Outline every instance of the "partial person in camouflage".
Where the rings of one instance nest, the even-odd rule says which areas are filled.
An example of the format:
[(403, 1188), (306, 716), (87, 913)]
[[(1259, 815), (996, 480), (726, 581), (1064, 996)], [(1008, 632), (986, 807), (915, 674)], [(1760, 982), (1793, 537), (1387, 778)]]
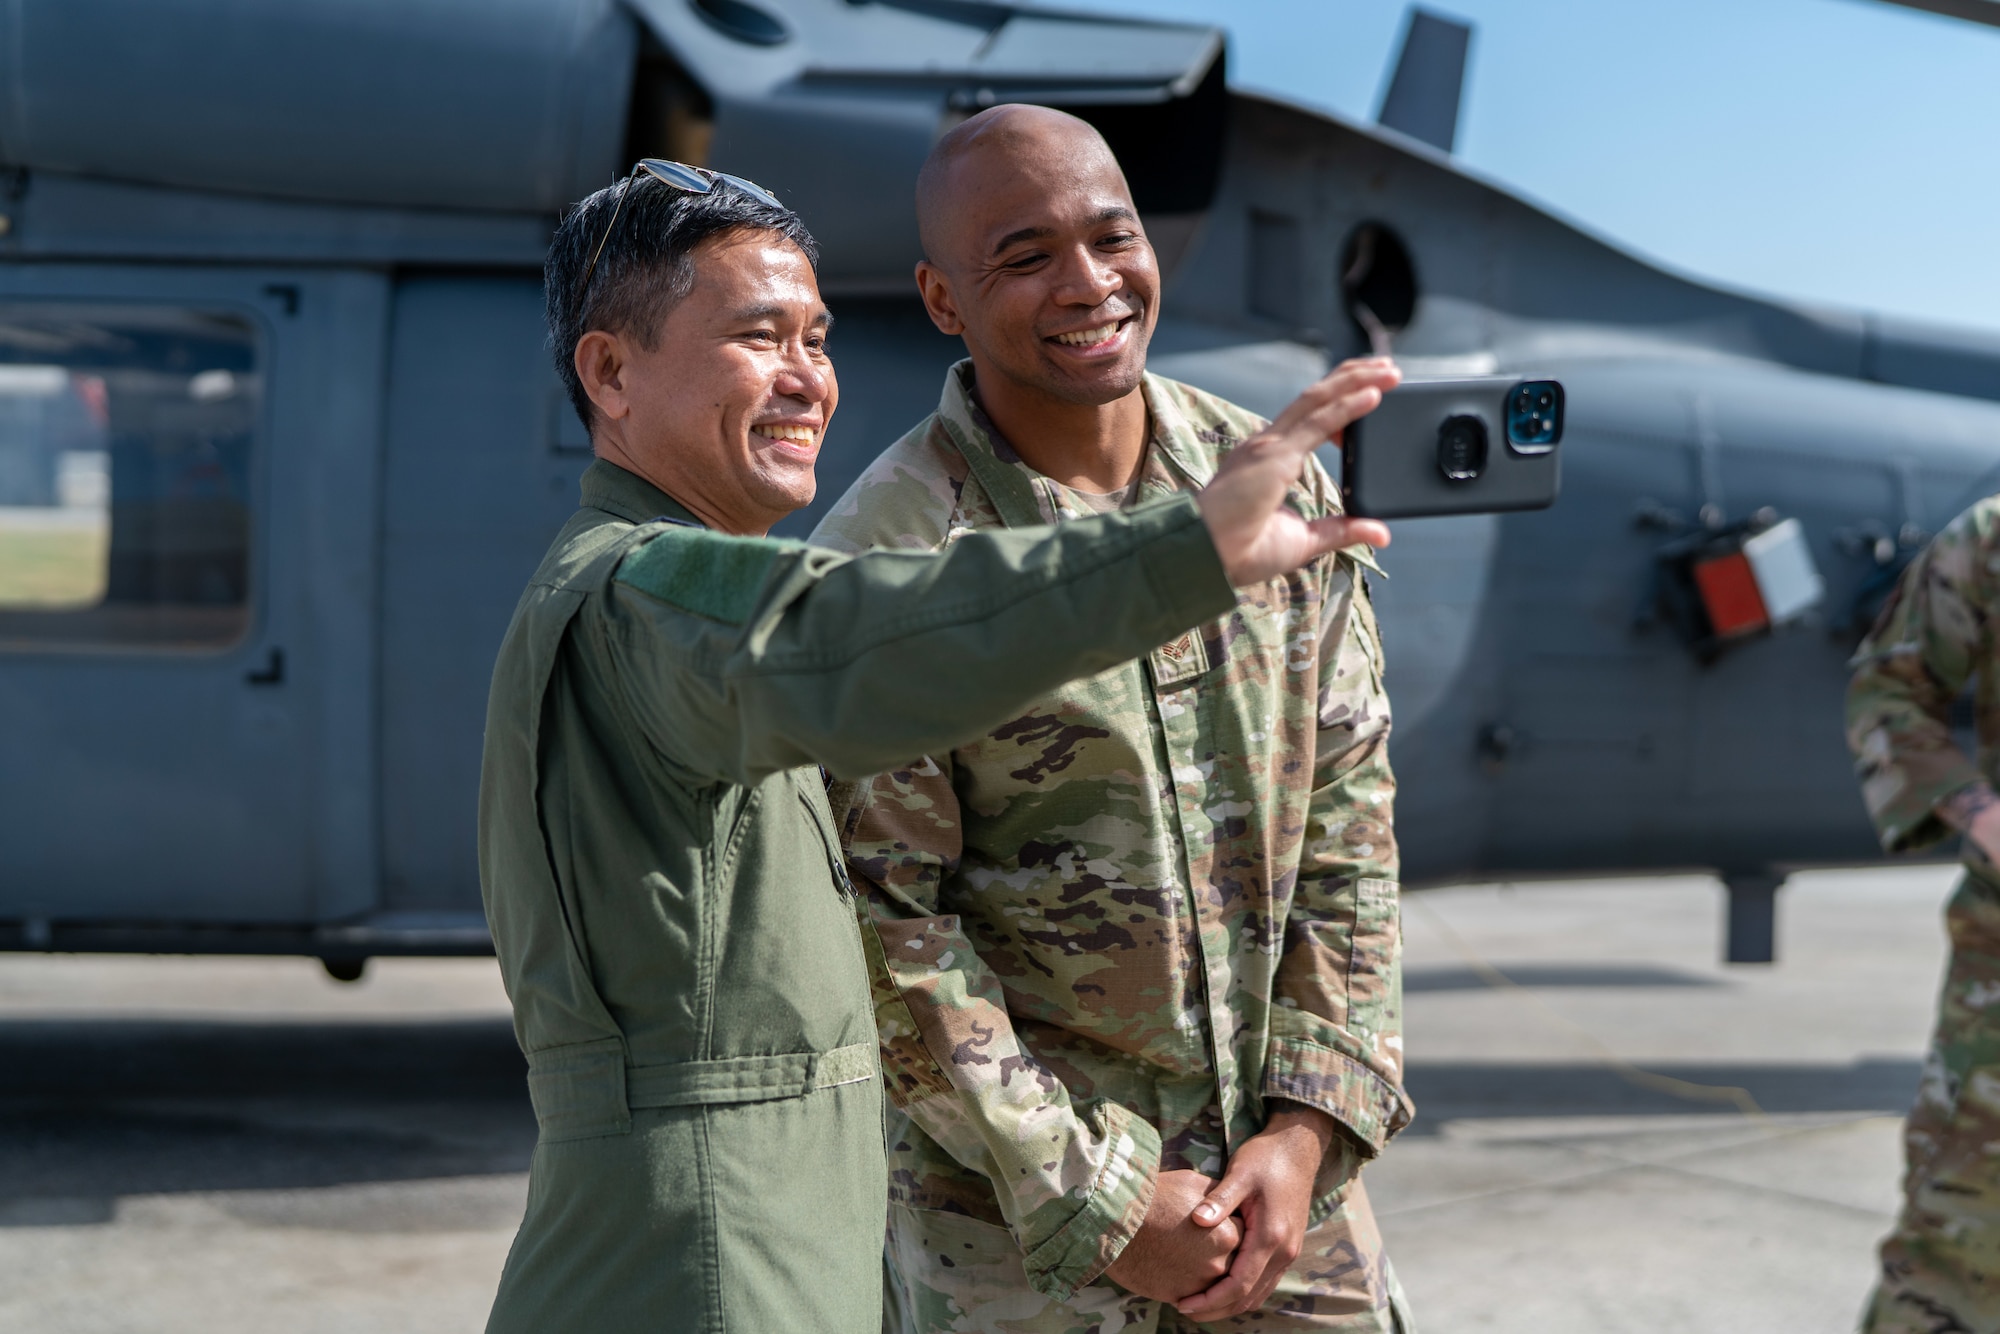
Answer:
[[(891, 1119), (886, 1329), (1051, 1334), (1184, 1330), (1387, 1331), (1411, 1328), (1358, 1173), (1412, 1117), (1401, 1083), (1398, 895), (1381, 650), (1361, 571), (1370, 557), (1354, 548), (1242, 593), (1232, 611), (1136, 661), (1052, 692), (973, 742), (832, 792), (850, 870), (863, 892)], [(1069, 521), (1200, 488), (1230, 450), (1265, 426), (1256, 414), (1143, 370), (1160, 303), (1158, 269), (1117, 163), (1094, 129), (1049, 109), (1004, 106), (976, 115), (942, 139), (920, 178), (921, 288), (934, 321), (972, 354), (948, 373), (939, 410), (884, 453), (833, 508), (813, 540), (838, 549), (946, 550), (972, 532)], [(1314, 463), (1291, 502), (1307, 517), (1339, 513), (1335, 487)]]
[[(1905, 1129), (1905, 1200), (1895, 1227), (1881, 1247), (1881, 1274), (1861, 1325), (1866, 1334), (1938, 1334), (2000, 1330), (2000, 1085), (2000, 797), (2000, 662), (1994, 629), (2000, 614), (2000, 497), (1988, 497), (1955, 519), (1910, 565), (1856, 656), (1847, 703), (1847, 734), (1868, 809), (1887, 851), (1918, 852), (1960, 833), (1965, 874), (1946, 911), (1951, 953), (1923, 1078)], [(1953, 744), (1950, 721), (1953, 701), (1971, 684), (1978, 739), (1976, 763)]]

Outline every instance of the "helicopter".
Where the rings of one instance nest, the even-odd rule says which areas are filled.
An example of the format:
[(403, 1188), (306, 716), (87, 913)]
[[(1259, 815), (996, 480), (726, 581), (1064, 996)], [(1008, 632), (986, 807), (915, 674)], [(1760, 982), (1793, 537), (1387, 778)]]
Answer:
[[(0, 65), (0, 756), (0, 950), (306, 954), (350, 981), (372, 955), (488, 953), (473, 834), (487, 678), (516, 596), (574, 503), (591, 448), (547, 362), (539, 271), (558, 212), (644, 155), (715, 165), (777, 191), (819, 237), (844, 403), (821, 452), (819, 500), (777, 530), (799, 537), (873, 456), (929, 411), (961, 346), (932, 328), (915, 293), (914, 175), (939, 132), (984, 106), (1019, 100), (1063, 108), (1097, 125), (1120, 157), (1167, 282), (1150, 367), (1271, 414), (1341, 357), (1386, 347), (1413, 378), (1497, 373), (1559, 379), (1569, 395), (1561, 499), (1549, 511), (1401, 521), (1375, 592), (1388, 653), (1404, 870), (1410, 885), (1533, 875), (1712, 870), (1729, 889), (1729, 958), (1769, 959), (1776, 888), (1793, 868), (1878, 858), (1840, 734), (1846, 657), (1904, 562), (1952, 514), (2000, 485), (2000, 338), (1735, 294), (1659, 270), (1467, 170), (1450, 155), (1468, 46), (1463, 25), (1415, 11), (1377, 125), (1230, 88), (1220, 29), (971, 0), (315, 0), (249, 8), (222, 0), (9, 0)], [(1779, 545), (1794, 577), (1787, 595), (1717, 603), (1709, 577)], [(1938, 0), (1926, 7), (1991, 22), (2000, 4)]]

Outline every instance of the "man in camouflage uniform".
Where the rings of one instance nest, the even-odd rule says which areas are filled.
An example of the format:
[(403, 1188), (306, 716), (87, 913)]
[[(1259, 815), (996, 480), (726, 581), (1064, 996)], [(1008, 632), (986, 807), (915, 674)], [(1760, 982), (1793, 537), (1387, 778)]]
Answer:
[[(1905, 1201), (1896, 1225), (1881, 1247), (1881, 1276), (1862, 1325), (1867, 1334), (2000, 1330), (2000, 1051), (2000, 803), (1993, 788), (2000, 771), (2000, 664), (1994, 629), (2000, 614), (2000, 497), (1989, 497), (1959, 516), (1911, 564), (1857, 655), (1847, 703), (1847, 729), (1866, 803), (1887, 851), (1919, 851), (1962, 833), (1965, 874), (1946, 911), (1952, 950), (1922, 1084), (1906, 1125)], [(1975, 764), (1953, 744), (1948, 720), (1952, 701), (1974, 681), (1980, 752)]]
[[(1412, 1116), (1401, 1086), (1399, 923), (1381, 653), (1357, 548), (1240, 594), (1234, 610), (1136, 661), (1051, 693), (975, 741), (832, 793), (850, 869), (867, 898), (880, 1034), (891, 1099), (887, 1329), (1079, 1334), (1221, 1328), (1251, 1332), (1410, 1329), (1358, 1172)], [(939, 410), (889, 449), (835, 506), (813, 540), (837, 548), (947, 549), (968, 533), (1073, 519), (1199, 488), (1229, 450), (1265, 425), (1255, 414), (1143, 370), (1160, 278), (1115, 159), (1088, 125), (1049, 110), (1004, 106), (974, 117), (940, 142), (918, 185), (927, 257), (918, 279), (939, 328), (963, 335), (972, 356), (948, 373)], [(1339, 512), (1336, 490), (1315, 463), (1292, 501), (1308, 517)], [(1186, 1237), (1213, 1228), (1206, 1251)]]

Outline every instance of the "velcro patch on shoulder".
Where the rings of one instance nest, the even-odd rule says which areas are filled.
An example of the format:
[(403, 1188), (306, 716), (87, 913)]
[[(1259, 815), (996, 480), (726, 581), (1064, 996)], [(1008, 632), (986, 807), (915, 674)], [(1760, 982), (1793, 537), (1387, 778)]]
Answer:
[(796, 544), (773, 539), (727, 536), (689, 528), (669, 528), (626, 557), (615, 575), (616, 581), (682, 610), (730, 625), (741, 625), (749, 619), (771, 566)]

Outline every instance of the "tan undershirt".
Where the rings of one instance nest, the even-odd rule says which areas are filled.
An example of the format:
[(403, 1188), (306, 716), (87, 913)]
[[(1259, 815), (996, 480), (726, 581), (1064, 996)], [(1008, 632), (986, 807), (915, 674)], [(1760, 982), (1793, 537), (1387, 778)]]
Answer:
[(1149, 442), (1131, 483), (1117, 491), (1109, 493), (1092, 492), (1051, 480), (1051, 484), (1076, 502), (1085, 512), (1095, 514), (1112, 513), (1131, 506), (1139, 496), (1151, 447)]

